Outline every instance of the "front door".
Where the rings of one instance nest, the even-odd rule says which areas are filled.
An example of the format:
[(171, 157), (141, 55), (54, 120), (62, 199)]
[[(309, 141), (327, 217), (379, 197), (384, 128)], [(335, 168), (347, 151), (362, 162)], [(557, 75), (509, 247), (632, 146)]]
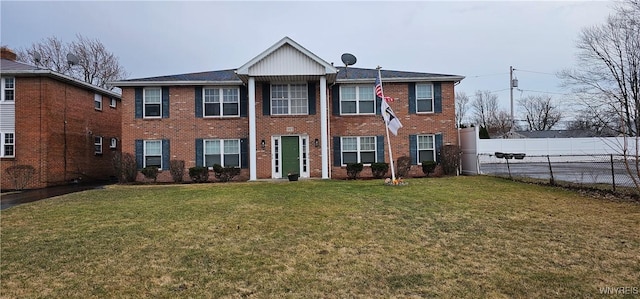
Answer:
[(282, 136), (281, 139), (282, 149), (281, 147), (282, 159), (282, 177), (286, 177), (290, 173), (296, 173), (300, 174), (300, 157), (299, 136)]

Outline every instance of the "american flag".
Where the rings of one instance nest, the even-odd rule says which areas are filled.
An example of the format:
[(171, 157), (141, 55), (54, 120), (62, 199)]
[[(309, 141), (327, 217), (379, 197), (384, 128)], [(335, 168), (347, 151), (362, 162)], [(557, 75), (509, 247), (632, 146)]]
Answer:
[(392, 102), (395, 100), (391, 97), (384, 97), (383, 95), (382, 82), (381, 84), (380, 74), (378, 74), (377, 78), (376, 76), (375, 87), (375, 92), (376, 96), (382, 98), (387, 102)]

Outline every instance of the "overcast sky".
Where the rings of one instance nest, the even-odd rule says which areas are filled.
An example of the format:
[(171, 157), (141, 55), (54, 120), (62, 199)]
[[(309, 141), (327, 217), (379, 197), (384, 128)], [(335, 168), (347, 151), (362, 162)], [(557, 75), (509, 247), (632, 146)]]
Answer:
[(514, 98), (535, 94), (548, 94), (559, 100), (564, 92), (554, 73), (573, 66), (576, 51), (575, 42), (582, 28), (603, 23), (612, 10), (613, 2), (595, 1), (509, 1), (489, 2), (485, 1), (353, 2), (278, 2), (266, 1), (254, 2), (238, 1), (172, 2), (150, 1), (128, 2), (109, 1), (101, 2), (30, 2), (1, 0), (0, 4), (1, 14), (1, 44), (16, 49), (25, 48), (48, 37), (55, 36), (66, 42), (74, 41), (76, 34), (98, 39), (117, 56), (132, 78), (136, 78), (238, 68), (287, 35), (325, 61), (341, 65), (340, 55), (346, 52), (354, 54), (358, 60), (355, 67), (374, 68), (379, 65), (385, 69), (461, 75), (466, 77), (456, 89), (472, 96), (477, 89), (496, 92), (504, 109), (509, 108), (509, 66), (514, 66), (520, 89), (514, 92)]

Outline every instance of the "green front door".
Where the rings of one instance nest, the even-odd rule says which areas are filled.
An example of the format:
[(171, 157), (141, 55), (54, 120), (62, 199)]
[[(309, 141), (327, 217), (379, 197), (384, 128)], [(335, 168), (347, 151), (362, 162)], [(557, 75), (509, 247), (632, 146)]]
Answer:
[(282, 156), (282, 177), (286, 177), (290, 173), (300, 173), (299, 137), (297, 136), (281, 136), (282, 144), (281, 152)]

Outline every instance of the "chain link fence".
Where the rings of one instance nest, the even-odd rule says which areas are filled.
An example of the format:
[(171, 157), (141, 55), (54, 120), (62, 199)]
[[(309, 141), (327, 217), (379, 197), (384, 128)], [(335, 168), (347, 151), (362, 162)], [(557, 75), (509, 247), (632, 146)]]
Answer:
[(530, 156), (521, 154), (501, 153), (493, 154), (478, 154), (478, 166), (480, 173), (519, 180), (544, 182), (554, 185), (568, 185), (607, 190), (615, 192), (637, 194), (638, 191), (634, 183), (634, 177), (638, 182), (638, 177), (635, 164), (635, 159), (627, 158), (631, 172), (627, 171), (624, 156), (620, 155), (548, 155)]

